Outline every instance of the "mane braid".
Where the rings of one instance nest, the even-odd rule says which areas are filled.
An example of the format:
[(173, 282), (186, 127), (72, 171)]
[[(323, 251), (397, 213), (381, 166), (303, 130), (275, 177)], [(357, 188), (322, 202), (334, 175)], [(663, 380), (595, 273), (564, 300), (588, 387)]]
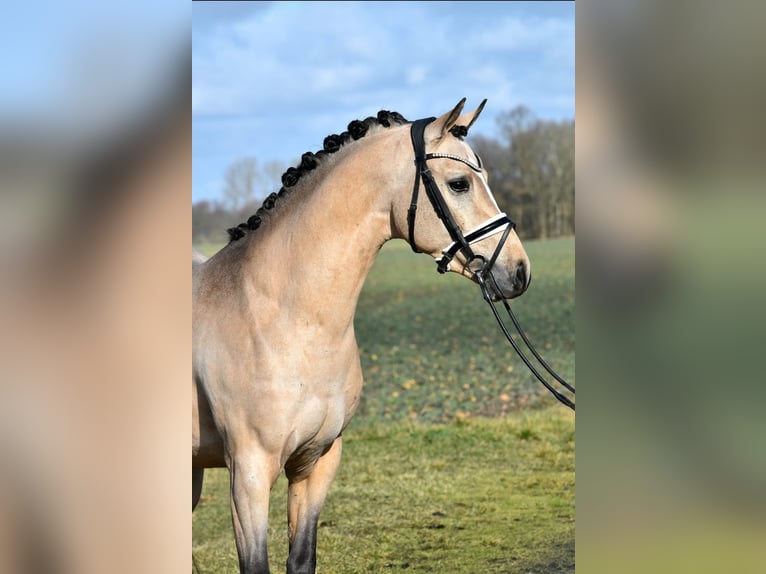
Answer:
[(354, 120), (348, 124), (347, 130), (340, 134), (331, 134), (324, 138), (323, 149), (313, 153), (308, 151), (302, 155), (300, 164), (295, 167), (289, 167), (282, 176), (281, 180), (283, 185), (278, 192), (272, 193), (265, 199), (254, 215), (250, 216), (247, 221), (227, 230), (231, 243), (245, 236), (248, 231), (253, 231), (259, 228), (266, 213), (274, 208), (278, 201), (288, 193), (287, 189), (295, 186), (304, 174), (310, 172), (320, 165), (324, 156), (335, 153), (344, 145), (350, 142), (355, 141), (365, 136), (371, 127), (378, 125), (387, 128), (409, 123), (400, 113), (384, 110), (380, 110), (375, 117), (371, 116), (363, 120)]

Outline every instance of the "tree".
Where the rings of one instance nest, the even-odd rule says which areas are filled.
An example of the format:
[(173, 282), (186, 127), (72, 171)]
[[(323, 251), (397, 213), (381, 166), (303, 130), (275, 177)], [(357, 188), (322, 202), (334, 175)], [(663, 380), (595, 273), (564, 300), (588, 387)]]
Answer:
[(224, 200), (226, 207), (233, 211), (239, 211), (254, 203), (256, 198), (256, 191), (263, 177), (259, 172), (256, 159), (252, 157), (246, 157), (236, 161), (229, 166), (225, 174), (225, 184), (223, 192)]
[(505, 138), (510, 142), (518, 135), (532, 130), (537, 120), (531, 110), (524, 105), (520, 105), (507, 112), (500, 114), (496, 120)]
[(220, 203), (203, 200), (192, 205), (192, 240), (194, 243), (205, 242), (220, 242), (224, 241), (227, 235), (225, 230), (232, 225), (232, 214), (227, 210)]
[(507, 170), (510, 180), (512, 204), (520, 208), (523, 222), (519, 227), (527, 237), (550, 237), (574, 233), (574, 121), (557, 122), (537, 120), (529, 109), (522, 105), (498, 117), (499, 126), (507, 141)]
[(523, 237), (535, 237), (534, 229), (536, 225), (534, 199), (525, 187), (520, 185), (518, 180), (514, 175), (515, 163), (511, 160), (509, 147), (504, 145), (497, 140), (480, 136), (471, 138), (471, 144), (473, 148), (480, 157), (487, 171), (490, 186), (500, 208), (511, 216), (517, 226), (517, 232)]

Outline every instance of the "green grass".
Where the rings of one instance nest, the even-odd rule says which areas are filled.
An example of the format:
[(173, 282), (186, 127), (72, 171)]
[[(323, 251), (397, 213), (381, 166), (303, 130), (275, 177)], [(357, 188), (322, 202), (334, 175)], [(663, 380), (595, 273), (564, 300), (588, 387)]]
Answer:
[[(499, 419), (468, 420), (447, 425), (396, 423), (351, 430), (345, 434), (343, 460), (320, 520), (318, 552), (318, 573), (410, 572), (467, 573), (539, 573), (574, 572), (574, 417), (560, 406)], [(224, 470), (207, 471), (202, 501), (193, 516), (194, 556), (200, 573), (237, 572), (237, 562), (228, 503), (228, 473)], [(272, 493), (270, 529), (270, 558), (273, 571), (283, 572), (287, 554), (286, 527), (286, 480), (281, 477)]]
[[(365, 376), (365, 387), (358, 413), (359, 418), (369, 421), (415, 420), (421, 422), (447, 422), (463, 416), (502, 416), (519, 407), (538, 408), (556, 402), (525, 367), (504, 338), (476, 285), (464, 278), (453, 274), (439, 275), (428, 258), (413, 254), (404, 242), (395, 242), (382, 252), (369, 275), (360, 299), (355, 322)], [(512, 302), (515, 312), (530, 338), (552, 367), (566, 379), (574, 380), (574, 240), (564, 239), (525, 243), (533, 267), (533, 281), (528, 293)]]
[[(414, 255), (402, 241), (386, 244), (368, 278), (359, 301), (355, 324), (366, 382), (359, 411), (344, 435), (344, 458), (320, 520), (318, 559), (320, 573), (390, 572), (394, 571), (454, 573), (553, 573), (574, 571), (574, 414), (553, 400), (525, 368), (504, 339), (474, 283), (453, 274), (438, 275), (428, 257)], [(548, 362), (566, 378), (574, 380), (574, 239), (524, 242), (533, 264), (534, 279), (529, 292), (513, 303), (519, 319)], [(207, 471), (202, 501), (193, 516), (193, 553), (202, 573), (237, 572), (237, 562), (229, 511), (227, 471)], [(272, 570), (283, 571), (286, 558), (286, 482), (282, 477), (272, 493), (270, 547)], [(209, 255), (218, 246), (198, 246)]]

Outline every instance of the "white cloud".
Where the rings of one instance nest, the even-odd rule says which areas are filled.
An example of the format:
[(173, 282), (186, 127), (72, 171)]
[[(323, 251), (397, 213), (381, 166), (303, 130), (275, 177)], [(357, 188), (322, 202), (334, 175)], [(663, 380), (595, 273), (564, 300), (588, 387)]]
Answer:
[(557, 46), (564, 42), (574, 39), (574, 31), (573, 22), (569, 22), (559, 19), (549, 19), (508, 17), (497, 20), (490, 26), (476, 33), (475, 38), (477, 48), (491, 50), (498, 50), (506, 53), (515, 51), (530, 50), (544, 51), (551, 45)]

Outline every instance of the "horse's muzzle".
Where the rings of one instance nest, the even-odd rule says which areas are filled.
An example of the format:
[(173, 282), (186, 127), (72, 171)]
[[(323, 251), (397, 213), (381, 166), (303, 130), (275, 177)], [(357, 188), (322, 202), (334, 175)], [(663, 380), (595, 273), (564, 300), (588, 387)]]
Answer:
[(519, 262), (509, 271), (493, 266), (488, 275), (487, 287), (490, 295), (493, 301), (497, 302), (503, 299), (512, 299), (521, 295), (526, 291), (531, 282), (531, 272), (528, 266), (525, 262)]

